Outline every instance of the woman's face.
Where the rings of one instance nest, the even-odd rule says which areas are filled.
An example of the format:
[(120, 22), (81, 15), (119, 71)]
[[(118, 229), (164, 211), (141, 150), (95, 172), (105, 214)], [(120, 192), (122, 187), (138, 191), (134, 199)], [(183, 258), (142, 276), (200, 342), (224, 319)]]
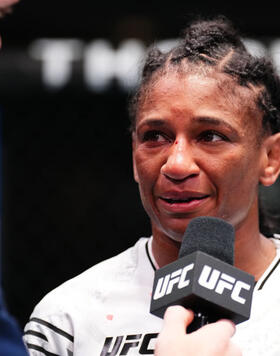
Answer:
[(225, 80), (225, 86), (217, 85), (218, 81), (214, 77), (207, 78), (196, 75), (190, 75), (184, 79), (175, 73), (166, 75), (158, 80), (142, 102), (137, 116), (133, 144), (134, 177), (138, 184), (143, 205), (151, 220), (153, 234), (162, 233), (175, 240), (180, 241), (188, 223), (193, 218), (199, 216), (213, 216), (222, 218), (237, 226), (242, 225), (251, 213), (252, 209), (256, 209), (257, 193), (262, 156), (262, 145), (257, 143), (257, 136), (261, 128), (261, 115), (257, 109), (249, 110), (248, 104), (250, 100), (252, 109), (253, 95), (248, 88), (236, 87), (229, 89), (229, 80)]

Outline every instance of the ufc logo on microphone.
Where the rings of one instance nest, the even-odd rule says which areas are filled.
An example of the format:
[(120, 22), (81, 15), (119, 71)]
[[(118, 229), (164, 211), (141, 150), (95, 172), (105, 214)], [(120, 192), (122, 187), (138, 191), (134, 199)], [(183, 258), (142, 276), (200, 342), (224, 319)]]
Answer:
[(182, 268), (181, 268), (175, 271), (170, 274), (168, 274), (164, 277), (159, 278), (153, 297), (154, 301), (155, 300), (159, 299), (166, 295), (170, 294), (172, 291), (174, 286), (178, 283), (177, 288), (180, 289), (187, 287), (189, 285), (190, 281), (187, 277), (188, 272), (192, 270), (194, 267), (194, 263), (192, 263)]
[(201, 286), (206, 288), (210, 290), (214, 290), (218, 294), (223, 294), (225, 290), (231, 291), (231, 299), (241, 304), (245, 304), (247, 300), (240, 295), (243, 289), (249, 291), (251, 286), (243, 281), (237, 280), (233, 277), (225, 273), (220, 272), (216, 269), (214, 269), (207, 265), (205, 265), (203, 269), (199, 278), (198, 282)]

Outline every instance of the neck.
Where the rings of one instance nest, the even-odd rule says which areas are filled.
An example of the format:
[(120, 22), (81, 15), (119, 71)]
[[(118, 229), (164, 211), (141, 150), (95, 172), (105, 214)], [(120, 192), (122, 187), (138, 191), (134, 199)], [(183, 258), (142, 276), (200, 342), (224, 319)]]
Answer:
[(244, 226), (236, 230), (235, 245), (235, 266), (240, 269), (253, 275), (257, 281), (262, 275), (265, 271), (274, 258), (276, 254), (275, 246), (271, 240), (260, 233), (258, 225), (250, 224), (248, 228), (244, 227)]
[[(247, 217), (240, 226), (236, 227), (235, 246), (235, 266), (240, 269), (254, 276), (257, 281), (260, 278), (274, 258), (276, 254), (275, 246), (272, 241), (261, 234), (259, 230), (258, 209), (256, 203), (256, 208)], [(178, 258), (178, 254), (180, 247), (180, 243), (172, 239), (160, 231), (153, 231), (154, 236), (152, 246), (153, 255), (160, 268), (174, 261)]]
[(178, 259), (178, 255), (180, 247), (180, 242), (178, 242), (170, 238), (166, 235), (158, 231), (153, 231), (152, 249), (153, 255), (159, 267), (160, 268)]

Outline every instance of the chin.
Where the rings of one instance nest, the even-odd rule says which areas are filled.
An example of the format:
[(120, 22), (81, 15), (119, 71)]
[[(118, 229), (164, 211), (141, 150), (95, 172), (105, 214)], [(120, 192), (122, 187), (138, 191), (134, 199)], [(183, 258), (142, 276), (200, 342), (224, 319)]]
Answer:
[(174, 228), (170, 227), (163, 227), (161, 230), (166, 236), (175, 241), (181, 243), (187, 226), (187, 223), (183, 228), (179, 229), (177, 228), (179, 227)]
[(152, 227), (153, 235), (164, 235), (168, 238), (174, 241), (181, 243), (185, 232), (187, 227), (189, 223), (192, 218), (186, 218), (182, 219), (178, 218), (168, 219), (164, 219), (160, 220), (157, 215), (152, 215), (153, 218), (150, 217), (150, 219)]

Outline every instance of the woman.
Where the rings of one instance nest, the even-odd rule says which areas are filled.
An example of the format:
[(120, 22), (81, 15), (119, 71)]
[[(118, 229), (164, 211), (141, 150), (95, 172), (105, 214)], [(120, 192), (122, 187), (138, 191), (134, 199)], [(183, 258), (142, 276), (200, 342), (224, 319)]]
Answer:
[(216, 216), (229, 222), (235, 227), (235, 266), (255, 276), (257, 281), (250, 320), (238, 325), (234, 340), (244, 355), (280, 354), (280, 342), (276, 330), (280, 320), (278, 313), (280, 302), (277, 286), (280, 277), (279, 260), (279, 244), (276, 236), (269, 239), (259, 231), (258, 185), (270, 186), (277, 180), (280, 168), (280, 122), (279, 79), (269, 61), (263, 58), (255, 58), (248, 53), (233, 26), (223, 16), (212, 20), (200, 20), (189, 25), (180, 44), (166, 54), (154, 49), (149, 51), (143, 70), (142, 80), (131, 104), (134, 178), (138, 184), (143, 205), (151, 221), (152, 237), (148, 239), (141, 239), (131, 248), (121, 254), (94, 267), (51, 292), (37, 305), (26, 328), (25, 340), (32, 356), (47, 352), (63, 355), (73, 352), (74, 355), (127, 355), (150, 354), (154, 352), (154, 343), (162, 324), (162, 320), (149, 314), (150, 295), (153, 281), (153, 269), (161, 267), (177, 259), (182, 236), (190, 220), (198, 216)]

